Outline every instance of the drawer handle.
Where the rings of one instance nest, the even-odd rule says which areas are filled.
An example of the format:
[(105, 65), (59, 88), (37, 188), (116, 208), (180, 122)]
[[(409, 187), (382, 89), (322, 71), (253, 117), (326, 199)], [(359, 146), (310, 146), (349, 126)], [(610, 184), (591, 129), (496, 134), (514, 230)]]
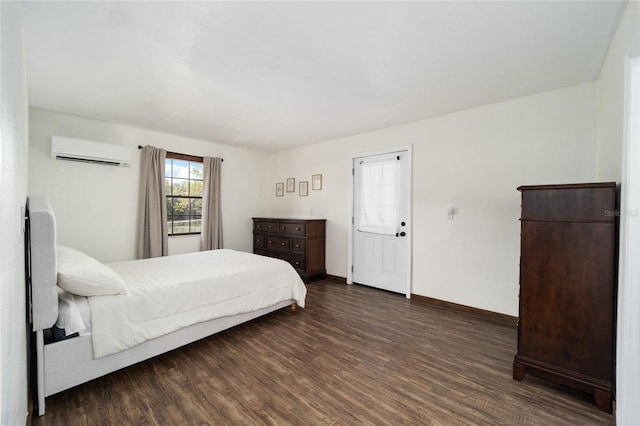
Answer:
[(274, 227), (271, 225), (269, 225), (268, 228), (271, 229)]
[(269, 244), (273, 244), (273, 241), (269, 240), (268, 243)]
[(263, 226), (259, 224), (258, 223), (256, 227), (259, 228), (261, 228)]
[(285, 246), (286, 244), (287, 243), (283, 242), (282, 241), (281, 246)]
[(296, 265), (300, 265), (300, 262), (298, 261), (295, 262)]
[(302, 228), (296, 227), (296, 231), (300, 231), (301, 229)]
[(286, 228), (287, 227), (283, 226), (282, 225), (281, 230), (285, 230)]
[(300, 245), (298, 244), (297, 243), (295, 247), (297, 248), (300, 248)]
[(259, 242), (263, 241), (260, 239), (255, 240), (258, 242)]

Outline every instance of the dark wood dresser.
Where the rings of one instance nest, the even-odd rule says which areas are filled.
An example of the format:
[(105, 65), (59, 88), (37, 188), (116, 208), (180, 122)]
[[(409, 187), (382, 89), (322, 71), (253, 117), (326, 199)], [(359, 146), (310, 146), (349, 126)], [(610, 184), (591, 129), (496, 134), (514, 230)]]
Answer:
[(612, 413), (612, 385), (614, 374), (615, 321), (616, 315), (617, 227), (616, 183), (596, 183), (589, 184), (522, 186), (518, 188), (522, 196), (519, 318), (517, 351), (513, 365), (513, 379), (522, 380), (527, 373), (560, 383), (593, 394), (597, 405), (603, 411)]
[(325, 231), (326, 219), (304, 219), (282, 218), (256, 217), (253, 221), (253, 234), (254, 238), (253, 253), (283, 259), (290, 263), (298, 272), (306, 284), (313, 278), (326, 276), (325, 264)]

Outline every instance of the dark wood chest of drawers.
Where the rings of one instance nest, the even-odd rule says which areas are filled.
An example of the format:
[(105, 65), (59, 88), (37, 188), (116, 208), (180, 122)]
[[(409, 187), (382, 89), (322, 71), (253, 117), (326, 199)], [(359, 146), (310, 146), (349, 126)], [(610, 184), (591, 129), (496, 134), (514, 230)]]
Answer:
[(522, 193), (519, 319), (517, 352), (513, 366), (513, 378), (521, 381), (527, 372), (593, 394), (599, 408), (609, 413), (612, 409), (612, 385), (614, 374), (616, 276), (617, 266), (616, 183), (597, 183), (593, 184), (528, 186), (517, 188)]
[(312, 278), (324, 276), (326, 272), (325, 265), (325, 219), (300, 219), (260, 217), (253, 219), (253, 236), (254, 240), (253, 253), (282, 259), (288, 262), (295, 268), (307, 284)]

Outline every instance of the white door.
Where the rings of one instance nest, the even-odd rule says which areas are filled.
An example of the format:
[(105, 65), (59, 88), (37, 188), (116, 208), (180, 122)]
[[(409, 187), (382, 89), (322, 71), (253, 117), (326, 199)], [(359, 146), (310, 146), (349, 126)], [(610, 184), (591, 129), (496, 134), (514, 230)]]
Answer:
[(409, 151), (402, 150), (396, 152), (353, 158), (353, 271), (352, 276), (353, 282), (404, 294), (410, 298), (410, 241), (411, 229), (410, 216), (411, 174), (411, 160)]

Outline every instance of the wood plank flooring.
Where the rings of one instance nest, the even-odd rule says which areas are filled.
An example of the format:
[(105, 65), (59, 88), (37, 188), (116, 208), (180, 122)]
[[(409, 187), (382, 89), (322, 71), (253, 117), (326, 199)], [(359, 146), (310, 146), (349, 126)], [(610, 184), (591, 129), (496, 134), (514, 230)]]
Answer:
[(324, 280), (308, 284), (307, 308), (294, 312), (284, 309), (222, 333), (47, 398), (47, 413), (42, 417), (29, 416), (33, 425), (397, 425), (614, 425), (614, 417), (599, 411), (589, 395), (528, 376), (521, 382), (512, 381), (512, 362), (516, 347), (516, 328), (498, 324), (474, 315), (406, 299), (402, 296), (361, 286), (349, 286)]

